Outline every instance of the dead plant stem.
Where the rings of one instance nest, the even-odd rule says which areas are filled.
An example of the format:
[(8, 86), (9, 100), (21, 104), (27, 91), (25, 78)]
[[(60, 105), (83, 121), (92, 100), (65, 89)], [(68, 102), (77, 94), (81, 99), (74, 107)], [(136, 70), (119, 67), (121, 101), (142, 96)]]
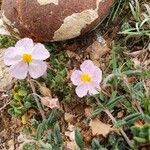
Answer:
[[(43, 120), (47, 119), (46, 118), (46, 117), (40, 103), (38, 98), (36, 94), (33, 94), (33, 96), (35, 100), (41, 115)], [(36, 90), (34, 84), (30, 78), (29, 77), (29, 82), (33, 93), (36, 93)]]
[[(109, 110), (103, 106), (103, 105), (96, 96), (95, 98), (99, 106), (100, 105), (103, 109), (103, 110), (109, 117), (112, 121), (113, 123), (117, 123), (116, 119), (115, 119)], [(130, 147), (134, 147), (132, 145), (132, 143), (122, 128), (120, 127), (119, 129), (122, 135)]]

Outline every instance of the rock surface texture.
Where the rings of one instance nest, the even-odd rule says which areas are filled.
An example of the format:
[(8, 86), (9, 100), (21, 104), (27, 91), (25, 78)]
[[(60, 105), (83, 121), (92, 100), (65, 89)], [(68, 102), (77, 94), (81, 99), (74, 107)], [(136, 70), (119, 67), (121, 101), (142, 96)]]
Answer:
[(39, 42), (57, 41), (61, 41), (74, 38), (87, 32), (95, 28), (106, 15), (110, 9), (114, 1), (115, 0), (3, 0), (2, 7), (2, 14), (3, 20), (11, 32), (22, 37), (29, 37)]
[(6, 49), (0, 49), (0, 91), (3, 90), (5, 90), (10, 89), (10, 88), (13, 84), (14, 81), (9, 72), (9, 68), (5, 66), (7, 65), (4, 64), (3, 58), (5, 50)]
[[(4, 63), (3, 58), (5, 50), (6, 49), (0, 49), (0, 91), (3, 90), (9, 89), (12, 85), (13, 83), (13, 79), (10, 74), (9, 71), (8, 67), (6, 67), (6, 65)], [(0, 17), (0, 35), (9, 35), (9, 32), (4, 28), (3, 23)]]

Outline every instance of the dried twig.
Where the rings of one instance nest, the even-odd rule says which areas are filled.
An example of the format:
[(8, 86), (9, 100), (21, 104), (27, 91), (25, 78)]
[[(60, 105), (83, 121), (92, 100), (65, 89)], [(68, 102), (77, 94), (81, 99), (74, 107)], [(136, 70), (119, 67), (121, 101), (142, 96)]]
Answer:
[[(103, 110), (109, 117), (112, 121), (113, 123), (117, 123), (117, 121), (116, 120), (108, 109), (104, 107), (102, 103), (101, 103), (97, 97), (95, 97), (96, 101), (97, 101), (98, 105), (102, 106)], [(132, 143), (122, 128), (120, 126), (119, 130), (126, 141), (131, 148), (133, 147), (132, 144)]]
[(1, 112), (10, 104), (10, 100), (9, 100), (0, 108), (0, 112)]
[[(46, 118), (46, 117), (40, 103), (38, 98), (36, 94), (33, 94), (33, 96), (36, 102), (41, 115), (43, 120), (47, 119)], [(29, 77), (29, 82), (33, 93), (36, 93), (36, 90), (34, 84), (30, 78)]]

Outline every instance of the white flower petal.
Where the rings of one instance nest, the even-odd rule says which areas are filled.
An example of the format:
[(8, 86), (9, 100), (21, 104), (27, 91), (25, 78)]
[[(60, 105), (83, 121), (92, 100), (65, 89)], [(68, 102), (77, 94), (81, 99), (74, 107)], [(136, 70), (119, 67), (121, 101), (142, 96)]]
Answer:
[(45, 62), (38, 60), (33, 60), (33, 62), (29, 64), (29, 73), (32, 78), (38, 78), (42, 76), (43, 74), (44, 76), (44, 72), (45, 73), (47, 69), (47, 65), (46, 62)]
[(71, 81), (72, 81), (74, 85), (77, 85), (81, 83), (80, 76), (81, 78), (82, 72), (80, 70), (76, 70), (72, 73), (71, 77)]
[(28, 38), (25, 38), (20, 40), (16, 43), (15, 47), (19, 47), (17, 48), (21, 47), (24, 47), (26, 51), (31, 51), (31, 50), (34, 46), (33, 40)]
[(77, 86), (75, 92), (76, 90), (76, 94), (79, 96), (77, 97), (81, 97), (81, 98), (87, 95), (88, 90), (89, 90), (87, 85), (86, 84), (82, 84)]
[(9, 66), (10, 65), (12, 65), (18, 63), (21, 59), (20, 53), (19, 53), (17, 48), (13, 47), (9, 47), (11, 48), (6, 49), (6, 51), (4, 55), (4, 63)]
[(96, 82), (100, 83), (102, 80), (102, 72), (96, 65), (95, 68), (93, 75), (93, 80)]
[(20, 62), (16, 64), (11, 66), (10, 69), (10, 74), (17, 79), (25, 79), (27, 75), (28, 71), (28, 64), (27, 64), (23, 62)]
[(44, 60), (50, 57), (50, 53), (48, 51), (44, 46), (45, 45), (39, 43), (35, 45), (32, 51), (32, 53), (33, 59), (40, 60)]
[(93, 83), (89, 84), (89, 92), (88, 90), (89, 94), (90, 95), (94, 95), (98, 94), (101, 89), (99, 85), (99, 83), (95, 82), (91, 82)]
[(91, 60), (85, 60), (80, 66), (80, 68), (83, 73), (87, 73), (91, 75), (92, 76), (94, 72), (95, 68), (95, 66)]

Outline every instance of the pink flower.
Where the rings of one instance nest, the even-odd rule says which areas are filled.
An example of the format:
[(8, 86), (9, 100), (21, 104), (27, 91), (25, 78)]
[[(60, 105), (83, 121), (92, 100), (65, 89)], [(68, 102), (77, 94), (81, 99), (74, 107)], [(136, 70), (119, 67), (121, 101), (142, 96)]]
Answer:
[(85, 60), (80, 66), (81, 72), (80, 70), (76, 70), (72, 73), (71, 78), (71, 82), (72, 80), (73, 84), (77, 86), (76, 89), (76, 94), (80, 97), (82, 97), (88, 94), (91, 95), (99, 94), (98, 93), (99, 89), (100, 91), (100, 87), (99, 85), (102, 80), (102, 71), (96, 66), (95, 66), (91, 60)]
[(46, 62), (42, 61), (45, 60), (50, 56), (50, 54), (46, 48), (42, 44), (38, 43), (34, 45), (34, 44), (32, 40), (33, 39), (25, 38), (20, 40), (16, 43), (15, 47), (11, 47), (6, 50), (4, 57), (4, 63), (9, 66), (11, 66), (10, 69), (10, 74), (14, 77), (18, 79), (25, 79), (29, 73), (32, 78), (38, 78), (44, 74), (46, 72), (47, 68)]
[(55, 108), (59, 108), (59, 103), (58, 98), (53, 98), (49, 103), (48, 107), (52, 108), (51, 109)]
[(52, 109), (55, 108), (59, 108), (59, 103), (58, 98), (42, 97), (41, 100), (42, 104)]

